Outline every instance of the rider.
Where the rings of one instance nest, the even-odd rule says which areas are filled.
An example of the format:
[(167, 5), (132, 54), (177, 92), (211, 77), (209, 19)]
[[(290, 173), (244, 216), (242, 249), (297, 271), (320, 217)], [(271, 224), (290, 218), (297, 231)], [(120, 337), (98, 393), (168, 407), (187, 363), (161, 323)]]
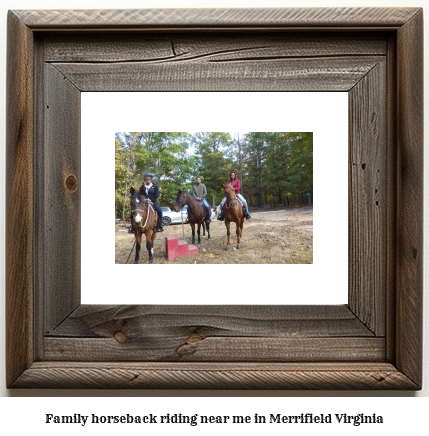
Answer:
[[(225, 184), (232, 184), (233, 187), (235, 191), (236, 196), (241, 202), (243, 206), (243, 212), (246, 218), (246, 219), (250, 219), (251, 217), (248, 210), (248, 206), (246, 201), (242, 195), (240, 193), (241, 182), (240, 181), (237, 177), (236, 171), (232, 171), (230, 174), (230, 180)], [(226, 200), (226, 196), (222, 201), (220, 205), (221, 211), (218, 217), (216, 218), (221, 221), (225, 220), (224, 219), (223, 214), (223, 206)]]
[[(162, 221), (162, 211), (157, 199), (159, 196), (159, 189), (157, 185), (152, 181), (152, 173), (146, 172), (143, 177), (144, 181), (143, 185), (139, 188), (142, 194), (154, 208), (158, 214), (157, 223), (157, 232), (163, 232)], [(133, 226), (131, 225), (130, 233), (133, 233), (132, 228)]]
[(201, 184), (201, 179), (202, 178), (198, 177), (196, 179), (196, 183), (193, 187), (193, 189), (192, 193), (194, 197), (195, 198), (200, 201), (201, 201), (207, 212), (207, 216), (209, 220), (211, 217), (211, 210), (209, 205), (206, 199), (207, 191), (206, 187), (202, 182)]
[(144, 184), (140, 187), (140, 191), (144, 190), (143, 195), (152, 205), (157, 212), (158, 216), (157, 223), (157, 232), (163, 232), (162, 221), (162, 210), (157, 200), (159, 196), (159, 188), (152, 180), (153, 177), (151, 173), (147, 172), (144, 175)]

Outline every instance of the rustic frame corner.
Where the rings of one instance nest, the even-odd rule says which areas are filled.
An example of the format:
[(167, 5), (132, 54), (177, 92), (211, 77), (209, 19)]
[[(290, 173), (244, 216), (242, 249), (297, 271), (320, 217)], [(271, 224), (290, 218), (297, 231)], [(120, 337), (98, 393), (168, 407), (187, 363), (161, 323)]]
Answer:
[[(8, 16), (6, 182), (6, 271), (7, 387), (16, 388), (317, 389), (384, 389), (419, 390), (422, 385), (423, 217), (423, 11), (418, 8), (300, 8), (294, 9), (250, 9), (91, 11), (10, 11)], [(80, 93), (86, 91), (122, 91), (323, 91), (332, 90), (349, 92), (349, 304), (342, 306), (99, 306), (80, 305)], [(55, 221), (57, 210), (52, 198), (55, 192), (66, 214), (67, 233)]]

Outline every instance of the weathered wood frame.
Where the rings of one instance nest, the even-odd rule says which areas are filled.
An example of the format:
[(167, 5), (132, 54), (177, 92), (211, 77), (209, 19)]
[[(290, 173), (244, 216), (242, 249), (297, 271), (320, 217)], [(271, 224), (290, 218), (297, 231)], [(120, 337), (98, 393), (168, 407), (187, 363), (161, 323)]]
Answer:
[[(7, 386), (48, 388), (349, 389), (420, 389), (422, 384), (423, 99), (423, 12), (416, 8), (325, 8), (307, 9), (74, 11), (10, 11), (8, 18), (7, 111), (7, 233), (6, 241), (7, 277)], [(323, 91), (349, 91), (350, 136), (349, 149), (349, 303), (345, 306), (133, 306), (113, 307), (80, 305), (80, 186), (80, 92), (87, 90), (134, 90)], [(262, 46), (246, 45), (245, 40), (265, 42)], [(67, 214), (59, 225), (59, 210)], [(287, 45), (281, 39), (287, 36), (294, 41)]]

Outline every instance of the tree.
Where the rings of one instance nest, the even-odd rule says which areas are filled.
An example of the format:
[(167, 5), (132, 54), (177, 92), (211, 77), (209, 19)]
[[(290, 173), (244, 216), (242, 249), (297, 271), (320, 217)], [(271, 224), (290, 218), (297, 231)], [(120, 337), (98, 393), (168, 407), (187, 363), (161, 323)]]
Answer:
[[(154, 178), (161, 191), (160, 204), (167, 205), (174, 203), (178, 188), (190, 192), (197, 176), (201, 177), (212, 197), (213, 207), (223, 199), (223, 192), (220, 185), (229, 179), (229, 175), (232, 170), (236, 171), (242, 183), (242, 193), (251, 202), (256, 199), (258, 206), (262, 208), (267, 201), (274, 206), (297, 201), (299, 197), (305, 201), (304, 194), (312, 191), (313, 177), (313, 136), (311, 132), (259, 132), (235, 133), (232, 140), (230, 132), (199, 132), (191, 134), (184, 132), (122, 132), (115, 135), (115, 194), (116, 214), (124, 218), (129, 216), (128, 193), (131, 185), (138, 187), (143, 183), (143, 175), (147, 170), (154, 174)], [(189, 153), (192, 145), (195, 149), (195, 154)]]
[(248, 196), (252, 205), (252, 199), (256, 198), (258, 207), (264, 207), (264, 203), (268, 201), (274, 206), (291, 201), (296, 201), (299, 193), (302, 197), (307, 191), (312, 191), (313, 145), (312, 132), (249, 132), (241, 139), (237, 138), (232, 155), (242, 171), (243, 194)]
[(248, 179), (249, 187), (249, 196), (257, 196), (258, 207), (263, 207), (264, 201), (264, 175), (266, 172), (263, 167), (265, 159), (265, 136), (263, 132), (251, 132), (246, 135), (248, 162), (248, 167), (249, 181)]
[(125, 147), (119, 134), (117, 134), (115, 138), (115, 202), (116, 216), (121, 216), (124, 222), (126, 219), (126, 201), (129, 189), (131, 185), (133, 176), (133, 170), (132, 172), (133, 162), (131, 156), (130, 150)]
[(225, 155), (232, 141), (231, 136), (229, 132), (198, 132), (191, 136), (191, 142), (196, 148), (196, 154), (200, 157), (201, 161), (198, 174), (203, 180), (208, 192), (212, 191), (212, 203), (214, 208), (216, 200), (220, 201), (223, 196), (221, 189), (220, 184), (225, 182), (227, 176), (233, 167), (233, 161)]
[[(143, 182), (143, 176), (146, 171), (153, 173), (155, 180), (160, 187), (161, 199), (171, 203), (173, 199), (173, 185), (169, 181), (174, 180), (177, 169), (185, 165), (189, 158), (187, 151), (189, 147), (188, 134), (184, 132), (124, 132), (116, 134), (115, 141), (116, 164), (115, 171), (116, 197), (116, 209), (123, 217), (127, 216), (128, 207), (127, 202), (129, 187), (132, 185), (138, 188)], [(176, 183), (177, 187), (181, 186), (180, 183)]]
[(241, 187), (243, 193), (244, 191), (244, 176), (243, 172), (245, 161), (245, 155), (246, 157), (245, 150), (246, 145), (245, 138), (237, 131), (233, 140), (229, 148), (229, 155), (236, 164), (237, 169), (239, 178), (241, 182)]

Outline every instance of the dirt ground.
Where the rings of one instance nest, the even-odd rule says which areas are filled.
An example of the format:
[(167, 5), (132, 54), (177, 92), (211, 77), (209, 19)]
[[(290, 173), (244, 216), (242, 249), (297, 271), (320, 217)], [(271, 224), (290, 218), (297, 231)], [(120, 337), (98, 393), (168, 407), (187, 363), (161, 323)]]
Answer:
[[(165, 236), (175, 236), (183, 240), (182, 225), (178, 224), (164, 227), (164, 232), (157, 235), (154, 244), (154, 264), (307, 264), (311, 264), (313, 260), (313, 208), (306, 206), (295, 206), (263, 211), (250, 211), (252, 218), (244, 222), (243, 237), (241, 242), (242, 250), (237, 250), (235, 223), (231, 223), (231, 251), (225, 251), (227, 240), (226, 227), (224, 223), (215, 219), (211, 222), (210, 229), (211, 240), (207, 240), (207, 235), (201, 238), (201, 248), (198, 255), (182, 258), (169, 262), (166, 257), (165, 244)], [(117, 225), (115, 229), (115, 261), (119, 264), (126, 263), (130, 251), (134, 242), (134, 236), (127, 233), (123, 225)], [(192, 243), (192, 232), (189, 224), (184, 224), (185, 241)], [(143, 243), (139, 263), (148, 263), (148, 253)], [(135, 251), (133, 251), (128, 262), (131, 265), (134, 261)]]

